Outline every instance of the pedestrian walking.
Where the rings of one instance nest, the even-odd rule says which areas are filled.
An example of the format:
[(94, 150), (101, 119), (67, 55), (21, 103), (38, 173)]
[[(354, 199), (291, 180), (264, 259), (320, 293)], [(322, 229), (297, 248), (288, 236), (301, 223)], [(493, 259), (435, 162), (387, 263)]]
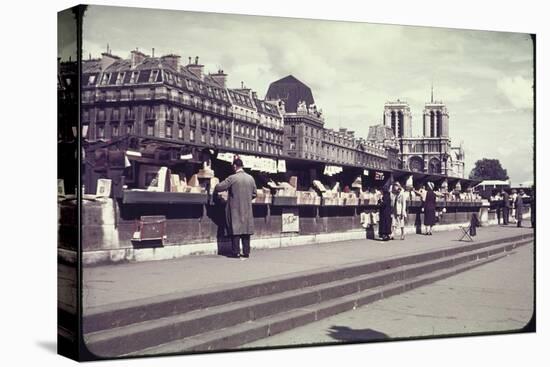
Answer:
[(503, 188), (501, 193), (502, 197), (502, 211), (503, 225), (508, 225), (509, 223), (510, 203), (509, 195)]
[(390, 185), (386, 184), (383, 188), (382, 192), (382, 196), (378, 203), (379, 207), (379, 235), (383, 241), (388, 241), (392, 233), (392, 209), (391, 204)]
[[(254, 232), (254, 224), (252, 208), (252, 201), (256, 196), (256, 185), (253, 177), (243, 171), (243, 163), (241, 159), (237, 158), (233, 163), (234, 173), (215, 186), (214, 192), (228, 191), (228, 197), (225, 209), (228, 233), (231, 237), (232, 245), (232, 257), (245, 259), (249, 258), (250, 252), (250, 240), (251, 236)], [(240, 253), (240, 242), (242, 242), (242, 256)]]
[(428, 187), (423, 205), (424, 215), (424, 224), (426, 227), (426, 235), (432, 235), (432, 229), (436, 222), (436, 196), (433, 190), (435, 185), (431, 182), (428, 182)]
[(395, 196), (393, 208), (393, 226), (396, 231), (399, 227), (401, 234), (399, 239), (404, 240), (405, 236), (404, 231), (405, 222), (407, 217), (406, 196), (401, 185), (397, 181), (394, 186), (395, 188)]
[(523, 197), (524, 193), (523, 190), (520, 190), (519, 195), (516, 196), (515, 203), (516, 215), (517, 227), (521, 227), (522, 225), (523, 211), (524, 204), (523, 203)]

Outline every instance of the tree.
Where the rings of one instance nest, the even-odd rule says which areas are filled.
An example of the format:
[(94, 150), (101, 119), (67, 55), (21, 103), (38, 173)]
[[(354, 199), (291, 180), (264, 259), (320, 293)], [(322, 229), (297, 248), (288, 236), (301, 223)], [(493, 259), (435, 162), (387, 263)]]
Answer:
[(500, 161), (497, 159), (490, 159), (484, 158), (484, 159), (476, 161), (475, 166), (470, 173), (469, 178), (476, 180), (508, 180), (509, 177), (506, 169), (502, 168)]

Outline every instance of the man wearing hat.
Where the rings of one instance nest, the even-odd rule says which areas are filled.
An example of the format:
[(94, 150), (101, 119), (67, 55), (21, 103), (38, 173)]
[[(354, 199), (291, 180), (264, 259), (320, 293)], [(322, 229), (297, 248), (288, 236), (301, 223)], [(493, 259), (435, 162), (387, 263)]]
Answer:
[[(250, 238), (254, 231), (254, 224), (252, 208), (252, 201), (256, 196), (256, 185), (253, 177), (243, 171), (243, 161), (238, 157), (233, 163), (234, 174), (230, 176), (215, 186), (214, 192), (228, 191), (228, 197), (226, 205), (226, 217), (228, 232), (232, 240), (232, 257), (240, 258), (244, 260), (249, 257), (250, 249)], [(242, 248), (243, 252), (240, 256), (240, 241), (242, 241)]]
[(502, 198), (502, 211), (503, 225), (508, 225), (509, 223), (509, 217), (510, 205), (509, 194), (502, 188), (501, 194)]

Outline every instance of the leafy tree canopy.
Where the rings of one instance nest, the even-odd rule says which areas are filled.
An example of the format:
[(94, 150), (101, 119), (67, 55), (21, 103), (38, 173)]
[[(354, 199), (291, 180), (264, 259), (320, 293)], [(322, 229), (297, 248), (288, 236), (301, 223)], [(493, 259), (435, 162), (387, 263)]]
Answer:
[(497, 159), (491, 159), (483, 158), (482, 160), (478, 160), (475, 164), (475, 166), (470, 173), (469, 178), (479, 180), (508, 180), (509, 177), (507, 173), (507, 170), (502, 167), (500, 161)]

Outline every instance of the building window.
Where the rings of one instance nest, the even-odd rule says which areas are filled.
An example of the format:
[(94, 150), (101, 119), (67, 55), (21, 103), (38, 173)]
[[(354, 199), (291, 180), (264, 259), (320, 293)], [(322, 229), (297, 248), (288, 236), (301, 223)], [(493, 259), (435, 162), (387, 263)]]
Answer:
[(210, 144), (214, 144), (214, 136), (212, 133), (210, 136), (210, 141), (209, 139)]
[(133, 130), (133, 124), (126, 124), (126, 134), (132, 134)]
[(296, 148), (296, 144), (295, 139), (290, 139), (290, 143), (289, 148), (291, 150), (295, 150)]
[(119, 125), (117, 124), (115, 124), (111, 126), (111, 133), (112, 137), (117, 137), (119, 134)]
[(99, 110), (97, 116), (97, 120), (100, 121), (105, 121), (105, 114), (104, 110)]
[(184, 126), (180, 125), (178, 127), (178, 137), (179, 139), (183, 139), (183, 127)]
[(201, 143), (205, 143), (206, 141), (205, 133), (203, 132), (201, 132)]
[(190, 134), (189, 135), (190, 141), (194, 141), (195, 139), (195, 132), (194, 130), (190, 130)]
[(258, 151), (261, 152), (262, 152), (262, 144), (258, 144)]
[(166, 127), (166, 137), (167, 137), (171, 138), (172, 136), (172, 124), (167, 124)]
[(88, 79), (88, 85), (92, 85), (95, 84), (96, 76), (94, 75), (90, 75)]
[(134, 116), (134, 112), (133, 108), (129, 107), (128, 108), (126, 114), (126, 120), (133, 120), (135, 115)]
[(146, 125), (146, 135), (149, 136), (153, 136), (154, 134), (154, 125), (151, 123), (150, 123)]
[(99, 125), (97, 125), (97, 139), (103, 139), (105, 136), (105, 128), (103, 124)]
[(119, 120), (119, 116), (120, 114), (118, 109), (113, 109), (112, 114), (112, 119), (113, 121), (117, 121)]

